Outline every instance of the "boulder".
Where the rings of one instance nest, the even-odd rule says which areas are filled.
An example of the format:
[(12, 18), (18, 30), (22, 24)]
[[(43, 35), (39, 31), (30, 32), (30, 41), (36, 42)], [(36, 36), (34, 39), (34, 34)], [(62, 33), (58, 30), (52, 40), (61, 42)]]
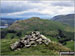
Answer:
[(15, 43), (11, 44), (10, 48), (13, 50), (15, 50), (19, 44), (20, 43), (16, 41)]
[(34, 41), (30, 41), (31, 46), (37, 46), (37, 43)]
[(42, 38), (40, 38), (35, 41), (40, 42), (42, 41)]
[(43, 39), (47, 39), (45, 36), (41, 34), (40, 37)]

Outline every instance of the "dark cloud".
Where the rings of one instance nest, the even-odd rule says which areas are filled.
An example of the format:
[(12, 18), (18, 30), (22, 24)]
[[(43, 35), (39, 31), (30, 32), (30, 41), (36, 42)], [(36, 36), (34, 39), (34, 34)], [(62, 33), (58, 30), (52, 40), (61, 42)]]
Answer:
[(41, 1), (40, 0), (38, 1), (39, 0), (33, 1), (35, 0), (31, 0), (30, 2), (35, 3), (40, 3)]
[(64, 1), (66, 2), (59, 1), (61, 2), (55, 2), (51, 4), (54, 6), (63, 6), (67, 7), (74, 6), (74, 2), (72, 1)]
[(19, 3), (13, 2), (15, 3), (11, 2), (2, 2), (1, 4), (0, 11), (1, 9), (0, 13), (10, 13), (23, 11), (34, 8), (34, 7), (29, 4), (27, 5), (28, 4), (23, 4), (22, 6), (22, 2), (17, 2)]

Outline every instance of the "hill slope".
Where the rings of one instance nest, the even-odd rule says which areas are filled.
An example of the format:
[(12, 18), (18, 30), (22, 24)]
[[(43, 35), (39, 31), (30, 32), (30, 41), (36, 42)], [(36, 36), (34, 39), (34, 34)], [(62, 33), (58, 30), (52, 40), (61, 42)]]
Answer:
[(60, 29), (64, 30), (64, 28), (69, 27), (68, 25), (57, 22), (49, 20), (43, 19), (41, 19), (37, 17), (32, 17), (32, 18), (24, 20), (21, 20), (17, 21), (10, 26), (9, 29), (20, 30), (36, 30), (34, 29), (43, 30), (49, 30), (47, 31), (51, 30), (55, 30)]
[[(11, 25), (8, 29), (11, 30), (13, 30), (25, 32), (24, 34), (35, 30), (37, 29), (38, 30), (43, 34), (45, 35), (56, 36), (54, 35), (58, 34), (58, 29), (59, 29), (65, 32), (66, 34), (67, 32), (67, 36), (71, 38), (73, 38), (73, 29), (70, 27), (68, 25), (57, 22), (49, 20), (43, 19), (41, 19), (37, 17), (32, 17), (32, 18), (24, 20), (21, 20), (17, 21)], [(71, 36), (70, 37), (70, 35), (71, 35)]]
[[(71, 37), (69, 38), (73, 38), (73, 33), (74, 35), (73, 31), (74, 30), (70, 27), (68, 25), (53, 21), (44, 19), (41, 19), (37, 17), (32, 17), (32, 18), (24, 20), (21, 20), (17, 21), (10, 26), (9, 28), (5, 30), (3, 29), (4, 32), (8, 34), (5, 34), (5, 37), (7, 38), (2, 39), (1, 44), (2, 42), (1, 47), (2, 47), (1, 50), (1, 54), (18, 55), (16, 54), (23, 55), (33, 55), (31, 54), (38, 55), (45, 55), (58, 54), (59, 51), (69, 51), (72, 47), (75, 47), (73, 46), (72, 45), (70, 49), (70, 45), (69, 48), (68, 48), (67, 48), (57, 43), (54, 43), (57, 42), (58, 40), (56, 38), (50, 37), (55, 35), (58, 34), (58, 29), (60, 29), (66, 33), (67, 33), (68, 38)], [(19, 36), (17, 36), (20, 35), (20, 34), (17, 35), (17, 33), (20, 31), (22, 34), (20, 37), (24, 37), (27, 32), (28, 35), (28, 33), (33, 31), (36, 30), (36, 29), (40, 31), (42, 34), (46, 36), (53, 41), (56, 41), (50, 43), (47, 47), (43, 45), (40, 45), (36, 47), (32, 47), (28, 49), (26, 47), (24, 50), (24, 48), (21, 50), (16, 52), (10, 51), (9, 46), (12, 42), (13, 43), (18, 40)], [(8, 31), (10, 30), (15, 30), (15, 31)], [(17, 31), (19, 31), (18, 32), (15, 32), (16, 30)], [(68, 47), (68, 45), (66, 46)], [(15, 38), (12, 38), (13, 37)]]
[(74, 16), (75, 14), (70, 14), (66, 15), (59, 15), (52, 18), (52, 20), (64, 23), (65, 24), (67, 24), (74, 27)]
[(58, 55), (59, 53), (59, 51), (72, 51), (70, 49), (63, 46), (57, 43), (53, 42), (52, 42), (47, 46), (44, 45), (44, 44), (36, 46), (37, 47), (24, 48), (20, 49), (22, 50), (16, 51), (11, 51), (9, 47), (11, 43), (13, 43), (19, 39), (11, 39), (13, 40), (9, 39), (2, 39), (1, 42), (2, 43), (1, 46), (1, 54), (4, 55), (35, 55), (33, 56), (38, 55)]

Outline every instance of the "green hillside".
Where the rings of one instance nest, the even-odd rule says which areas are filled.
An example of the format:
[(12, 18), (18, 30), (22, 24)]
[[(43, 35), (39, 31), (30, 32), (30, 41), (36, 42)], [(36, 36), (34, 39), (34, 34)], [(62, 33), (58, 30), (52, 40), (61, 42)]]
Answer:
[(41, 19), (37, 17), (34, 17), (24, 20), (17, 21), (11, 25), (8, 29), (10, 30), (21, 31), (23, 35), (24, 34), (28, 34), (28, 33), (37, 29), (39, 31), (43, 34), (45, 35), (56, 36), (58, 33), (58, 29), (62, 30), (64, 33), (68, 38), (72, 38), (73, 40), (73, 32), (74, 34), (73, 30), (74, 32), (73, 28), (69, 27), (68, 25), (57, 22), (49, 20), (43, 19)]
[(60, 23), (49, 20), (43, 19), (41, 19), (37, 17), (32, 17), (32, 18), (24, 20), (17, 21), (10, 26), (9, 29), (20, 30), (32, 30), (36, 29), (41, 30), (49, 30), (47, 31), (52, 30), (62, 29), (62, 30), (67, 26)]
[(10, 43), (11, 44), (18, 40), (19, 39), (11, 39), (13, 40), (9, 39), (8, 40), (6, 39), (2, 39), (1, 42), (1, 55), (58, 55), (59, 53), (59, 51), (72, 51), (70, 49), (65, 47), (66, 46), (63, 46), (58, 43), (53, 42), (53, 41), (47, 46), (44, 45), (44, 44), (36, 46), (37, 47), (24, 48), (20, 49), (22, 50), (16, 51), (11, 51), (9, 47), (10, 47)]
[(40, 31), (46, 32), (46, 31), (50, 32), (48, 31), (53, 31), (54, 30), (55, 31), (59, 29), (68, 31), (72, 31), (74, 30), (70, 27), (68, 25), (57, 22), (49, 20), (43, 19), (41, 19), (37, 17), (33, 17), (25, 20), (21, 20), (17, 21), (11, 25), (8, 29), (13, 30), (21, 30), (28, 31), (32, 31), (36, 29)]
[[(74, 51), (74, 40), (73, 42), (74, 38), (74, 31), (72, 27), (68, 26), (68, 25), (53, 21), (45, 19), (41, 19), (37, 17), (33, 17), (25, 20), (21, 20), (17, 21), (10, 26), (6, 29), (2, 29), (1, 32), (2, 33), (1, 38), (2, 38), (1, 41), (1, 48), (2, 46), (1, 50), (1, 54), (12, 54), (17, 55), (17, 54), (21, 55), (19, 54), (24, 55), (24, 54), (27, 55), (33, 55), (31, 54), (38, 55), (47, 55), (54, 54), (58, 54), (59, 50), (62, 51), (67, 51), (71, 50)], [(36, 47), (32, 47), (27, 49), (26, 47), (25, 49), (23, 48), (22, 50), (14, 52), (9, 49), (10, 44), (15, 42), (17, 40), (23, 37), (28, 34), (31, 34), (29, 33), (33, 31), (36, 30), (40, 31), (40, 33), (44, 35), (50, 39), (51, 39), (52, 42), (46, 47), (47, 46), (41, 45), (40, 45)], [(59, 39), (58, 40), (57, 36), (59, 33), (58, 29), (59, 29), (63, 32), (66, 37), (64, 38), (63, 37)], [(70, 39), (65, 45), (61, 45), (59, 44), (59, 40), (64, 40), (62, 39)], [(70, 41), (71, 40), (73, 41)]]
[(52, 20), (64, 23), (65, 24), (67, 24), (73, 27), (74, 27), (74, 16), (75, 14), (69, 14), (67, 15), (58, 15), (52, 18)]

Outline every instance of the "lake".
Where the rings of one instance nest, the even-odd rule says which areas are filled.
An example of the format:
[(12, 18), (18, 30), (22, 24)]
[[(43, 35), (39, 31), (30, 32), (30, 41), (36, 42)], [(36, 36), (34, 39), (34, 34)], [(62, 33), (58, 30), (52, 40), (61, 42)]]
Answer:
[(0, 28), (7, 28), (9, 26), (0, 26)]

